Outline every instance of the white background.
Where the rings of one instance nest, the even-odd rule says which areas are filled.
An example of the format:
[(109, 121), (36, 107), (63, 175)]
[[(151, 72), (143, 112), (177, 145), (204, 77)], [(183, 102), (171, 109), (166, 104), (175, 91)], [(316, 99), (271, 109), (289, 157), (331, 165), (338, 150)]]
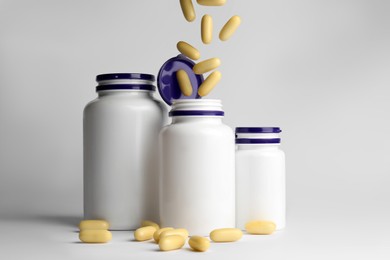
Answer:
[[(228, 0), (226, 6), (218, 8), (196, 6), (197, 18), (193, 23), (185, 22), (177, 0), (75, 1), (9, 0), (0, 2), (0, 259), (41, 259), (47, 257), (82, 259), (211, 258), (319, 259), (390, 259), (390, 167), (389, 158), (390, 136), (390, 2), (375, 0), (310, 0), (282, 1)], [(166, 60), (177, 55), (176, 42), (183, 39), (199, 48), (203, 58), (221, 57), (223, 80), (209, 97), (222, 99), (226, 113), (225, 122), (231, 126), (280, 126), (283, 130), (283, 148), (287, 156), (287, 183), (288, 221), (286, 230), (269, 237), (244, 236), (242, 241), (232, 244), (213, 244), (209, 253), (198, 254), (185, 250), (167, 253), (156, 252), (156, 244), (132, 242), (131, 232), (115, 232), (113, 242), (105, 245), (87, 245), (78, 243), (76, 226), (82, 215), (82, 110), (86, 103), (94, 98), (95, 76), (100, 73), (117, 72), (143, 72), (155, 74)], [(216, 36), (212, 45), (204, 46), (200, 40), (200, 17), (207, 12), (214, 17), (215, 36), (228, 18), (236, 14), (242, 16), (242, 25), (230, 41), (221, 43)]]

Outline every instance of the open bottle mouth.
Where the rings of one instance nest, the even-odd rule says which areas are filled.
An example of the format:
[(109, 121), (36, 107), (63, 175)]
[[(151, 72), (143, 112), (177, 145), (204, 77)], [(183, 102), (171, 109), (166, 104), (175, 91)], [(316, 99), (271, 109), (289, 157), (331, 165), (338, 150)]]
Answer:
[(136, 90), (155, 91), (156, 87), (152, 84), (155, 80), (155, 76), (150, 74), (136, 73), (112, 73), (110, 74), (101, 74), (96, 77), (96, 81), (98, 82), (98, 86), (96, 87), (96, 91), (113, 90)]
[(221, 117), (224, 116), (224, 112), (222, 109), (222, 105), (220, 100), (214, 99), (182, 99), (178, 100), (174, 100), (173, 102), (171, 111), (169, 112), (169, 116), (173, 117), (176, 116), (217, 116)]

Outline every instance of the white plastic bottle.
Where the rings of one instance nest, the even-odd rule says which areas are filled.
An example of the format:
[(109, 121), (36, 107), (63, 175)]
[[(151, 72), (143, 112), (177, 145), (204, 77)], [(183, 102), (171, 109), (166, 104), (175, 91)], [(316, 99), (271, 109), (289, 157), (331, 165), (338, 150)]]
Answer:
[(280, 128), (274, 127), (240, 127), (236, 129), (236, 142), (237, 146), (236, 155), (236, 213), (237, 227), (241, 229), (245, 229), (245, 225), (248, 221), (257, 220), (266, 220), (273, 221), (276, 225), (277, 231), (285, 227), (286, 212), (285, 193), (285, 155), (283, 151), (279, 149), (280, 141)]
[(208, 235), (213, 229), (231, 227), (235, 227), (235, 183), (234, 152), (235, 148), (233, 131), (221, 122), (224, 114), (220, 100), (196, 99), (174, 100), (171, 112), (172, 124), (164, 128), (160, 134), (161, 145), (162, 165), (160, 188), (160, 217), (161, 225), (179, 228), (186, 228), (191, 235)]
[(158, 162), (157, 158), (158, 134), (162, 127), (166, 118), (166, 113), (162, 104), (153, 98), (154, 87), (153, 83), (155, 79), (153, 75), (133, 73), (122, 73), (118, 74), (105, 74), (97, 76), (98, 85), (96, 89), (98, 97), (87, 105), (84, 110), (84, 219), (104, 219), (108, 221), (112, 230), (128, 230), (138, 228), (142, 220), (149, 220), (158, 221)]

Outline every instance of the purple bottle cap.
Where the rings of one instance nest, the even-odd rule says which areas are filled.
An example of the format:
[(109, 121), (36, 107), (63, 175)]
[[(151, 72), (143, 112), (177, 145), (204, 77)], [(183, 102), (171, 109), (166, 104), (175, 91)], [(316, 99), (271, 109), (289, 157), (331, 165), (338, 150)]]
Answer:
[[(204, 80), (203, 75), (198, 75), (193, 72), (193, 67), (195, 64), (194, 62), (181, 54), (177, 56), (170, 59), (163, 64), (159, 71), (157, 79), (157, 86), (160, 94), (162, 98), (168, 105), (172, 105), (173, 100), (180, 99), (196, 99), (201, 98), (198, 94), (198, 89)], [(187, 72), (193, 88), (192, 96), (184, 96), (181, 91), (176, 77), (176, 72), (181, 69)]]

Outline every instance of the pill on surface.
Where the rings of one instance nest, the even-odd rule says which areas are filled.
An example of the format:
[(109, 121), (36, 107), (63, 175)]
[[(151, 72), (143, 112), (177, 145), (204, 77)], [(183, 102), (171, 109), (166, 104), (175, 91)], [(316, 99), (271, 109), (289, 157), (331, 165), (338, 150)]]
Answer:
[(153, 238), (158, 244), (160, 236), (162, 232), (169, 230), (173, 230), (175, 228), (169, 227), (164, 227), (166, 228), (162, 228), (156, 231), (153, 235)]
[(213, 26), (213, 21), (211, 16), (206, 14), (206, 15), (203, 16), (201, 22), (201, 38), (203, 43), (205, 44), (209, 44), (212, 42)]
[(241, 22), (241, 18), (239, 16), (235, 15), (228, 20), (221, 30), (219, 36), (220, 40), (225, 41), (229, 39), (232, 36), (239, 26)]
[(267, 235), (271, 234), (275, 231), (276, 227), (276, 225), (274, 222), (270, 221), (258, 221), (254, 220), (256, 221), (250, 221), (246, 223), (245, 228), (248, 233), (252, 234)]
[(79, 238), (82, 242), (87, 243), (105, 243), (111, 240), (112, 239), (112, 235), (110, 231), (106, 230), (81, 230), (79, 234)]
[(203, 96), (201, 97), (208, 95), (216, 85), (221, 79), (221, 73), (218, 71), (214, 71), (214, 72), (210, 74), (200, 86), (198, 90), (198, 91), (199, 96)]
[(183, 14), (185, 18), (188, 22), (190, 22), (194, 21), (196, 17), (195, 10), (193, 5), (192, 0), (180, 0), (180, 3)]
[(200, 53), (196, 48), (189, 44), (183, 41), (179, 41), (177, 44), (177, 49), (184, 55), (193, 60), (198, 60), (200, 57)]
[(198, 63), (194, 65), (193, 70), (195, 74), (202, 74), (210, 71), (220, 66), (221, 62), (219, 58), (211, 58)]
[(210, 234), (210, 239), (215, 242), (233, 242), (238, 240), (241, 239), (241, 238), (243, 234), (241, 230), (237, 228), (221, 228), (223, 229), (219, 229), (213, 230)]
[(203, 252), (207, 251), (210, 246), (210, 242), (207, 238), (199, 236), (193, 236), (188, 240), (189, 245), (193, 250)]
[(156, 230), (159, 230), (160, 228), (158, 224), (152, 221), (146, 220), (145, 220), (141, 222), (141, 227), (152, 226), (156, 228)]
[(79, 229), (82, 230), (108, 230), (109, 228), (109, 224), (107, 221), (103, 220), (82, 220), (79, 224)]
[(192, 85), (188, 75), (185, 70), (180, 70), (176, 72), (176, 76), (179, 84), (180, 89), (184, 96), (191, 96), (193, 91)]
[(167, 230), (161, 233), (159, 237), (160, 241), (163, 237), (175, 235), (180, 235), (184, 238), (187, 239), (189, 235), (188, 231), (186, 229), (182, 228), (179, 229)]
[(166, 236), (160, 239), (159, 244), (159, 246), (160, 250), (165, 251), (167, 251), (179, 249), (183, 247), (185, 243), (185, 239), (183, 236), (179, 235), (169, 235), (171, 236)]
[(156, 232), (156, 228), (152, 226), (146, 226), (144, 227), (139, 228), (134, 232), (134, 236), (135, 240), (140, 241), (144, 241), (149, 240), (153, 238), (153, 234)]
[(197, 0), (197, 2), (199, 5), (210, 6), (221, 6), (225, 4), (226, 2), (226, 0)]

